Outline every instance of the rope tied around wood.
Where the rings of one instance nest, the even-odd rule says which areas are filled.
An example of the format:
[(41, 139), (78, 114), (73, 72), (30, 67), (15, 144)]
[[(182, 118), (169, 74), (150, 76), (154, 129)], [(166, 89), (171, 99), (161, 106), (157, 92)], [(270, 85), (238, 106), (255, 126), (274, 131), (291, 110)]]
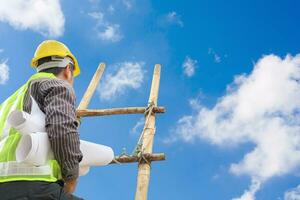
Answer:
[(144, 127), (142, 132), (138, 140), (136, 147), (135, 147), (133, 152), (132, 155), (136, 156), (140, 156), (139, 154), (143, 153), (144, 149), (142, 149), (143, 145), (143, 139), (145, 132), (146, 129), (150, 129), (148, 128), (149, 122), (149, 118), (152, 113), (154, 113), (153, 111), (155, 106), (154, 102), (149, 102), (147, 107), (144, 113), (146, 119)]
[[(121, 153), (120, 155), (115, 157), (112, 163), (121, 164), (123, 164), (117, 160), (127, 159), (131, 158), (132, 159), (136, 159), (138, 163), (147, 163), (151, 168), (151, 162), (153, 158), (152, 159), (152, 154), (146, 153), (144, 153), (143, 145), (143, 141), (145, 132), (145, 130), (150, 129), (154, 129), (155, 131), (155, 128), (150, 128), (149, 125), (149, 116), (155, 113), (155, 104), (152, 102), (150, 102), (149, 101), (148, 106), (145, 110), (144, 114), (146, 119), (144, 127), (136, 145), (132, 153), (133, 154), (128, 154), (126, 150), (126, 148), (123, 148)], [(161, 157), (164, 159), (164, 155), (159, 155)], [(154, 155), (154, 156), (158, 156), (158, 155)], [(160, 157), (159, 160), (161, 159)]]

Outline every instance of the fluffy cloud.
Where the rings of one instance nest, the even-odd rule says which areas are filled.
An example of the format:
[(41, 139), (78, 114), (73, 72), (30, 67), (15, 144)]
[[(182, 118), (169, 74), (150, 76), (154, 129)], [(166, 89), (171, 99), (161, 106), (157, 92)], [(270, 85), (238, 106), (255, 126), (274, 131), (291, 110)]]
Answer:
[(104, 19), (104, 14), (101, 12), (92, 12), (87, 14), (89, 15), (89, 16), (96, 20), (96, 24), (95, 29), (97, 33), (97, 35), (101, 40), (106, 41), (112, 42), (116, 42), (120, 41), (123, 37), (120, 30), (120, 25), (118, 24), (113, 24)]
[(259, 189), (261, 185), (261, 182), (256, 180), (253, 180), (252, 178), (252, 182), (250, 187), (248, 191), (247, 189), (242, 196), (238, 198), (234, 198), (233, 200), (254, 200), (255, 198), (255, 194)]
[(60, 4), (59, 0), (26, 0), (28, 1), (20, 0), (0, 0), (0, 21), (7, 22), (12, 26), (17, 29), (22, 30), (30, 29), (34, 31), (50, 37), (57, 37), (62, 35), (64, 31), (64, 25), (65, 21), (63, 13)]
[(194, 60), (192, 59), (188, 56), (187, 56), (182, 66), (184, 71), (184, 74), (189, 77), (193, 76), (194, 75), (197, 62), (197, 60)]
[(9, 79), (9, 66), (7, 64), (7, 60), (5, 61), (0, 63), (0, 84), (2, 84), (2, 85), (6, 83)]
[(284, 196), (284, 200), (300, 200), (300, 184), (299, 186), (286, 192)]
[(160, 25), (164, 26), (169, 25), (177, 25), (181, 27), (185, 26), (184, 25), (183, 21), (181, 20), (181, 16), (179, 15), (174, 11), (173, 11), (171, 12), (170, 12), (161, 17), (160, 22), (159, 20)]
[(144, 77), (144, 73), (143, 69), (144, 63), (142, 62), (122, 62), (124, 63), (119, 63), (112, 67), (117, 69), (115, 72), (107, 74), (104, 78), (104, 83), (99, 85), (101, 86), (98, 88), (99, 95), (100, 93), (100, 98), (104, 100), (110, 100), (115, 98), (120, 95), (124, 94), (129, 88), (138, 89), (141, 85)]
[(174, 137), (170, 139), (171, 141), (179, 139), (189, 142), (199, 138), (206, 140), (215, 145), (224, 146), (236, 146), (247, 142), (255, 145), (254, 149), (246, 154), (240, 162), (234, 163), (230, 166), (230, 171), (236, 175), (249, 175), (252, 179), (252, 184), (238, 200), (255, 199), (255, 193), (265, 181), (272, 177), (285, 175), (293, 172), (300, 167), (300, 92), (300, 54), (293, 57), (288, 55), (283, 59), (274, 55), (265, 56), (257, 62), (251, 74), (237, 76), (232, 84), (227, 88), (227, 92), (211, 109), (204, 106), (199, 101), (197, 105), (193, 104), (197, 114), (191, 115), (183, 116), (178, 122)]
[(112, 24), (114, 25), (107, 25), (103, 31), (98, 33), (98, 35), (101, 39), (106, 41), (117, 42), (121, 40), (123, 36), (121, 34), (120, 30), (120, 26), (116, 24)]
[(208, 50), (208, 54), (213, 56), (214, 62), (216, 63), (220, 63), (222, 61), (221, 56), (216, 53), (212, 48), (209, 48)]

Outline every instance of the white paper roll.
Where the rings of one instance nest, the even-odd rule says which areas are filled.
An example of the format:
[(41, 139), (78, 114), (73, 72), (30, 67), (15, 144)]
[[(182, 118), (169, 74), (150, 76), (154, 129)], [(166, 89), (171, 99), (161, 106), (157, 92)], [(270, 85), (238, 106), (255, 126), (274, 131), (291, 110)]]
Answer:
[(14, 111), (12, 111), (8, 117), (8, 123), (22, 134), (22, 135), (31, 133), (40, 132), (45, 132), (45, 123), (42, 123), (41, 120), (37, 120), (29, 114), (25, 112), (16, 110)]
[(95, 166), (100, 166), (107, 165), (112, 161), (114, 157), (114, 153), (112, 149), (112, 148), (103, 145), (97, 144), (82, 140), (80, 140), (80, 149), (83, 155), (83, 158), (81, 162), (80, 161), (80, 165)]
[[(37, 104), (32, 97), (32, 112), (31, 114), (21, 111), (15, 111), (11, 112), (8, 118), (8, 122), (23, 135), (17, 147), (16, 152), (16, 159), (18, 162), (22, 162), (38, 166), (46, 164), (48, 160), (53, 158), (53, 152), (52, 152), (49, 140), (48, 135), (45, 131), (45, 115), (39, 108)], [(80, 149), (83, 155), (83, 159), (80, 163), (80, 174), (84, 175), (88, 173), (90, 166), (103, 166), (108, 164), (112, 161), (114, 157), (114, 153), (112, 148), (103, 145), (97, 144), (82, 140), (80, 140)]]
[[(36, 133), (32, 133), (23, 135), (17, 147), (16, 152), (16, 160), (19, 162), (23, 162), (31, 164), (38, 166), (46, 164), (47, 160), (53, 158), (53, 154), (51, 148), (48, 136), (46, 132), (38, 132)], [(80, 149), (83, 155), (83, 160), (79, 163), (81, 168), (83, 167), (82, 171), (87, 173), (90, 166), (101, 166), (108, 165), (112, 161), (114, 157), (114, 153), (112, 148), (103, 145), (97, 144), (82, 140), (80, 140)]]
[(22, 134), (27, 134), (37, 132), (45, 132), (45, 115), (39, 108), (35, 100), (31, 97), (32, 101), (31, 115), (23, 111), (17, 110), (11, 112), (8, 117), (8, 123)]
[(26, 134), (22, 136), (22, 137), (17, 147), (16, 152), (16, 161), (19, 162), (23, 162), (28, 164), (32, 164), (36, 166), (45, 165), (48, 160), (53, 158), (53, 155), (50, 147), (50, 143), (46, 132), (38, 132), (36, 133)]

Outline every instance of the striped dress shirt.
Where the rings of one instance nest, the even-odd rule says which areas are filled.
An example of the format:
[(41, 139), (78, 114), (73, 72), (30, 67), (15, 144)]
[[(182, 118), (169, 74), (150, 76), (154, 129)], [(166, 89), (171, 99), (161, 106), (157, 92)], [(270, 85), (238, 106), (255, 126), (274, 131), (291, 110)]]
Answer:
[(80, 145), (78, 129), (79, 122), (77, 121), (75, 103), (76, 99), (74, 91), (71, 85), (66, 81), (56, 78), (51, 79), (45, 78), (32, 80), (25, 95), (23, 108), (25, 112), (31, 113), (31, 108), (32, 102), (30, 95), (32, 96), (37, 103), (39, 107), (45, 114), (46, 131), (48, 135), (51, 147), (55, 158), (58, 162), (61, 168), (62, 173), (62, 177), (65, 181), (70, 179), (74, 179), (78, 177), (79, 169), (79, 163), (82, 158), (82, 154), (80, 150)]

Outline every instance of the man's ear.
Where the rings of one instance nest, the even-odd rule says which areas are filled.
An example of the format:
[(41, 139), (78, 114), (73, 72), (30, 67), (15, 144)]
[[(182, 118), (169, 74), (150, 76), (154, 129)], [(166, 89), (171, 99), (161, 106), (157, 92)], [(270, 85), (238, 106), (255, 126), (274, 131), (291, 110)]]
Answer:
[(70, 67), (70, 65), (67, 65), (63, 71), (63, 74), (66, 79), (70, 78), (69, 77)]

